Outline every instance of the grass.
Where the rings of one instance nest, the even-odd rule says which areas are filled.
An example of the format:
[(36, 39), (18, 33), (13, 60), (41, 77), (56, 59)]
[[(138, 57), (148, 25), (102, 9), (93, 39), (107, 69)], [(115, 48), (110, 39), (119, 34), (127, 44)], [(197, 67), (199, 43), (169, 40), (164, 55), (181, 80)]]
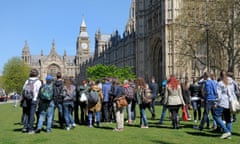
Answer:
[(89, 128), (85, 126), (76, 125), (77, 127), (68, 131), (62, 129), (54, 128), (52, 132), (50, 133), (41, 132), (40, 134), (29, 135), (21, 132), (22, 125), (19, 124), (21, 115), (21, 107), (15, 108), (14, 109), (13, 104), (9, 103), (10, 104), (0, 104), (0, 114), (1, 112), (0, 121), (1, 125), (0, 132), (0, 144), (184, 144), (206, 144), (204, 143), (213, 144), (236, 144), (240, 143), (240, 117), (238, 114), (238, 121), (233, 124), (233, 134), (232, 139), (220, 139), (221, 133), (214, 133), (210, 130), (204, 129), (203, 131), (199, 131), (192, 128), (194, 123), (191, 121), (181, 121), (182, 129), (177, 130), (171, 129), (171, 123), (167, 116), (166, 120), (163, 125), (156, 124), (158, 123), (161, 112), (161, 106), (156, 106), (157, 116), (158, 116), (156, 120), (150, 120), (150, 114), (148, 110), (147, 111), (150, 129), (143, 129), (139, 128), (139, 113), (136, 123), (130, 126), (125, 125), (124, 131), (120, 132), (115, 132), (112, 130), (115, 126), (115, 123), (110, 124), (102, 123), (100, 128)]

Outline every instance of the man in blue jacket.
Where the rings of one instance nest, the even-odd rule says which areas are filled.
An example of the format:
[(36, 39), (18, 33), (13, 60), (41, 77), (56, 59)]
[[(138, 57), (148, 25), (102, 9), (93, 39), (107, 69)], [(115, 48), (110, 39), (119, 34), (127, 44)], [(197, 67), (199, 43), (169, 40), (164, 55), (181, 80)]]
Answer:
[(105, 82), (102, 87), (103, 97), (103, 117), (104, 115), (103, 120), (106, 122), (110, 122), (109, 117), (109, 102), (110, 98), (109, 97), (109, 93), (111, 89), (112, 84), (111, 83), (109, 79), (107, 78), (106, 77)]
[(210, 74), (207, 72), (205, 72), (203, 76), (204, 81), (203, 84), (203, 88), (204, 104), (204, 110), (203, 117), (201, 121), (199, 126), (199, 130), (202, 130), (204, 126), (205, 122), (207, 122), (207, 128), (211, 127), (210, 126), (209, 114), (210, 110), (213, 115), (213, 109), (216, 103), (217, 95), (217, 85), (216, 81), (210, 78)]

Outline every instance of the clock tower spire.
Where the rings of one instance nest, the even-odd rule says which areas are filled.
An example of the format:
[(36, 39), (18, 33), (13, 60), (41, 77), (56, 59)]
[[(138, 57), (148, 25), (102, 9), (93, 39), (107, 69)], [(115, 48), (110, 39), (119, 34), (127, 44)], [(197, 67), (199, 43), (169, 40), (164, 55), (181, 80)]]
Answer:
[(90, 54), (90, 40), (89, 36), (87, 32), (87, 28), (84, 17), (83, 16), (80, 28), (80, 32), (78, 37), (77, 38), (76, 53), (77, 51), (76, 56), (76, 64), (78, 65), (82, 63), (84, 61), (89, 58)]

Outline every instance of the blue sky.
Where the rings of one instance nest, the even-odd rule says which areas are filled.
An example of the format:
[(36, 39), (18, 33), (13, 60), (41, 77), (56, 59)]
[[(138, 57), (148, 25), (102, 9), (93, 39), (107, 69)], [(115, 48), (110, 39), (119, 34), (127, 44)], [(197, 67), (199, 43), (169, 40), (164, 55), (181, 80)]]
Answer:
[(7, 63), (9, 59), (16, 56), (21, 57), (22, 50), (25, 40), (27, 40), (32, 55), (40, 55), (41, 49), (45, 55), (49, 54), (51, 47), (52, 40), (55, 39), (56, 49), (59, 55), (63, 55), (65, 49), (67, 51), (67, 55), (75, 55), (76, 51), (76, 42), (80, 29), (82, 18), (84, 17), (87, 26), (87, 30), (91, 41), (91, 49), (93, 52), (95, 33), (99, 28), (103, 34), (110, 34), (117, 29), (122, 35), (129, 16), (129, 9), (131, 4), (131, 0), (1, 0), (0, 5), (0, 74), (3, 70), (4, 64)]

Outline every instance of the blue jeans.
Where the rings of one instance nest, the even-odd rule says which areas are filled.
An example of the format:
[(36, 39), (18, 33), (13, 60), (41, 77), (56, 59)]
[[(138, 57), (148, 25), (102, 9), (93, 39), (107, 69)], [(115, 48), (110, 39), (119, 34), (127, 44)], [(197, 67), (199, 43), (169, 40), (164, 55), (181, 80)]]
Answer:
[(72, 113), (74, 105), (73, 107), (73, 101), (66, 101), (68, 102), (63, 102), (64, 116), (66, 124), (66, 127), (70, 127), (71, 125), (75, 123), (73, 119)]
[[(218, 106), (219, 107), (214, 108), (213, 115), (213, 117), (217, 124), (219, 126), (223, 129), (224, 133), (228, 132), (232, 132), (232, 128), (231, 115), (230, 109), (226, 109), (222, 107)], [(222, 116), (223, 116), (225, 121), (226, 121), (226, 124), (223, 123)]]
[[(91, 111), (88, 112), (89, 126), (92, 126), (93, 124), (93, 112)], [(99, 127), (100, 123), (100, 112), (96, 112), (96, 119), (97, 127)]]
[(52, 122), (54, 111), (54, 103), (52, 100), (49, 104), (49, 105), (46, 111), (44, 110), (40, 111), (39, 114), (39, 119), (37, 129), (42, 129), (43, 123), (45, 119), (45, 116), (47, 116), (47, 131), (51, 131)]
[[(62, 103), (58, 103), (57, 105), (58, 113), (58, 117), (59, 123), (62, 128), (64, 121), (63, 107), (63, 104)], [(54, 117), (54, 114), (53, 115)]]
[(142, 104), (139, 104), (140, 114), (140, 126), (145, 125), (143, 126), (148, 126), (148, 123), (146, 114), (145, 109), (146, 109), (146, 105)]
[(162, 109), (162, 113), (160, 119), (160, 124), (163, 123), (166, 113), (167, 109), (167, 106), (165, 105), (163, 105)]
[[(210, 125), (210, 120), (209, 116), (210, 110), (212, 115), (213, 115), (213, 110), (215, 103), (215, 101), (207, 101), (206, 100), (204, 109), (203, 118), (202, 119), (199, 127), (202, 129), (204, 126), (205, 122), (207, 122), (207, 127), (211, 126)], [(213, 126), (216, 126), (216, 124), (214, 120)]]
[(27, 129), (29, 131), (33, 131), (34, 129), (34, 119), (35, 121), (34, 117), (36, 110), (37, 105), (37, 101), (27, 101), (26, 107), (23, 107), (24, 114), (23, 112), (24, 117), (23, 126), (24, 124), (24, 129)]

